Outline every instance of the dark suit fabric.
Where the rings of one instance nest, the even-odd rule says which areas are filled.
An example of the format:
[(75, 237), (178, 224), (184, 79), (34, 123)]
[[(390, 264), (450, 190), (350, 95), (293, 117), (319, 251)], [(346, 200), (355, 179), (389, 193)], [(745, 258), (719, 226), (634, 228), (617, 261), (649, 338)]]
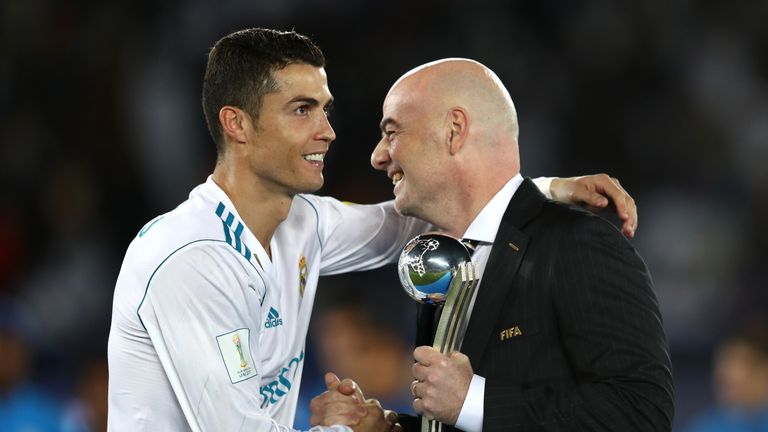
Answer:
[(527, 178), (514, 195), (504, 215), (483, 276), (461, 350), (469, 357), (475, 373), (486, 378), (483, 431), (670, 431), (673, 413), (673, 388), (669, 355), (658, 305), (647, 268), (633, 247), (609, 222), (587, 212), (547, 200)]

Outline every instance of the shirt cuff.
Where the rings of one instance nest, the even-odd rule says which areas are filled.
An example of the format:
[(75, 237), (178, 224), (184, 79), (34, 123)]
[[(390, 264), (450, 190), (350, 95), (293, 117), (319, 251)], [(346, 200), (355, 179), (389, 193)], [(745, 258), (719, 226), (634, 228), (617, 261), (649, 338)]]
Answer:
[(456, 423), (455, 427), (466, 432), (482, 432), (484, 405), (484, 398), (485, 378), (475, 374), (472, 379), (465, 399)]
[(553, 199), (551, 191), (551, 186), (552, 180), (557, 177), (538, 177), (538, 178), (531, 179), (541, 192), (549, 199)]

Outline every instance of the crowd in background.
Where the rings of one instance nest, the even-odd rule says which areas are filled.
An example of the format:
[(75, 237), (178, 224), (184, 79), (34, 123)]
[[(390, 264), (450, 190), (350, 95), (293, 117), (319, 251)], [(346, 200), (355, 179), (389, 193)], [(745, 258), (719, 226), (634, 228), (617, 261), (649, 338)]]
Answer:
[[(326, 159), (324, 193), (355, 202), (375, 202), (391, 198), (391, 181), (369, 167), (369, 155), (379, 137), (380, 103), (395, 78), (418, 64), (444, 57), (469, 57), (483, 62), (501, 77), (515, 101), (521, 124), (520, 144), (523, 175), (570, 175), (606, 172), (618, 177), (639, 203), (640, 224), (634, 244), (646, 260), (654, 280), (670, 342), (676, 385), (676, 431), (703, 424), (700, 415), (719, 403), (723, 409), (741, 405), (728, 395), (741, 388), (728, 365), (746, 364), (750, 398), (748, 411), (768, 411), (768, 381), (755, 378), (768, 373), (768, 344), (757, 342), (734, 354), (729, 341), (742, 340), (742, 327), (768, 314), (768, 70), (768, 2), (663, 1), (627, 2), (593, 1), (489, 2), (427, 1), (352, 2), (339, 0), (115, 2), (26, 0), (0, 3), (0, 174), (5, 196), (0, 202), (0, 430), (16, 431), (13, 421), (39, 422), (39, 430), (104, 431), (106, 408), (106, 345), (114, 284), (126, 246), (146, 221), (180, 203), (213, 169), (216, 149), (207, 132), (199, 100), (206, 52), (216, 39), (235, 29), (256, 26), (293, 29), (313, 37), (326, 54), (330, 88), (336, 99), (331, 120), (338, 137)], [(407, 384), (414, 309), (389, 267), (375, 273), (323, 280), (313, 320), (303, 395), (322, 390), (321, 372), (329, 369), (358, 379), (369, 394), (408, 410)], [(376, 283), (393, 292), (382, 300), (369, 295)]]

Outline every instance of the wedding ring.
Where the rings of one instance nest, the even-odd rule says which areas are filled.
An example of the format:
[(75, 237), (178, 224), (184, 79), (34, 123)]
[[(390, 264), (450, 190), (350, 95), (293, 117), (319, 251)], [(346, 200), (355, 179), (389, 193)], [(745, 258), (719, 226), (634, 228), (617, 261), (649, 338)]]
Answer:
[(415, 397), (418, 398), (418, 397), (415, 392), (415, 389), (416, 385), (421, 381), (415, 380), (413, 380), (410, 387), (411, 394)]

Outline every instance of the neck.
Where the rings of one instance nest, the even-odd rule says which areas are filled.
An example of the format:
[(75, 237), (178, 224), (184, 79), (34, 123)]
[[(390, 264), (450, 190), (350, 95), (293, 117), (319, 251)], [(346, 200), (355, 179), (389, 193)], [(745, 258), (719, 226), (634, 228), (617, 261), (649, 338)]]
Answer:
[(459, 192), (452, 197), (450, 202), (446, 202), (441, 208), (445, 210), (439, 216), (439, 221), (432, 222), (444, 229), (447, 233), (454, 237), (461, 238), (472, 223), (483, 209), (516, 173), (511, 174), (507, 173), (501, 175), (497, 174), (492, 176), (478, 176), (461, 181), (461, 185), (455, 189)]
[(213, 174), (213, 180), (226, 194), (233, 203), (244, 223), (271, 257), (270, 242), (278, 225), (287, 218), (294, 196), (269, 190), (259, 178), (252, 173), (246, 167), (238, 166), (230, 161), (223, 161), (219, 160)]

